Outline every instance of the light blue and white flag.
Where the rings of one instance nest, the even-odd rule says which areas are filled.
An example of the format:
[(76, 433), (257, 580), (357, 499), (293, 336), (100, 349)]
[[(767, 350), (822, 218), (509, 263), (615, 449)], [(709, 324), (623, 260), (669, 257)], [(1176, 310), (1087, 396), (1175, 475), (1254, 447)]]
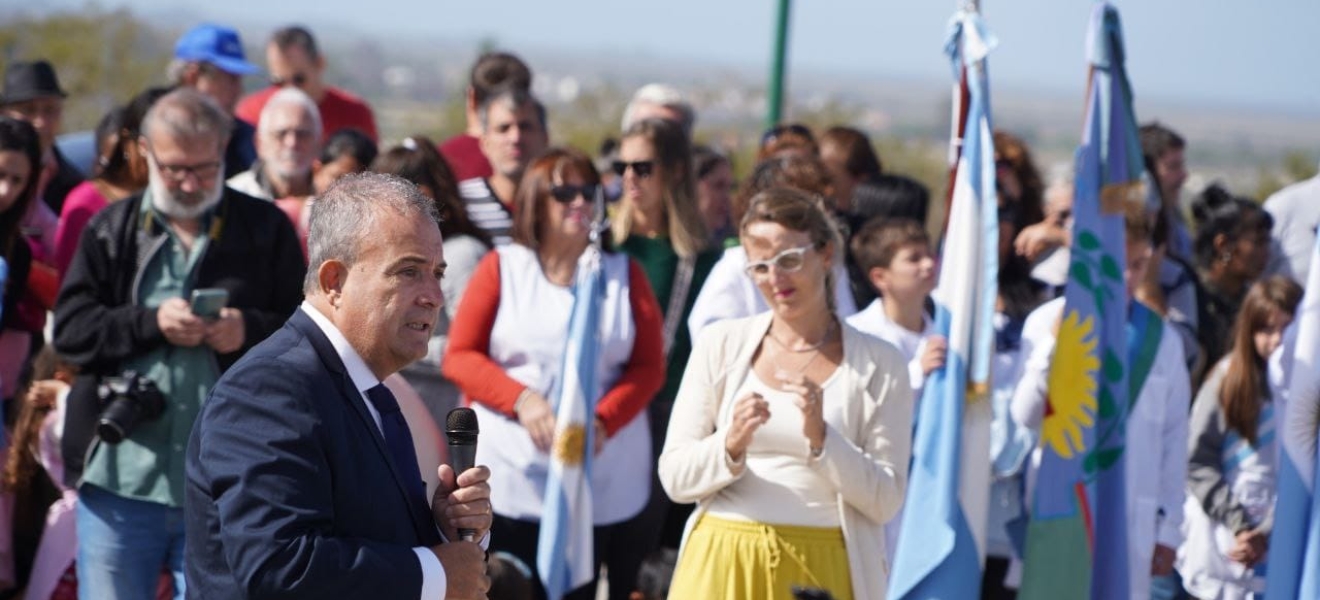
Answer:
[(596, 244), (587, 248), (578, 263), (572, 309), (561, 370), (551, 395), (555, 404), (556, 425), (538, 542), (537, 567), (549, 600), (559, 600), (572, 590), (590, 582), (594, 575), (593, 536), (593, 509), (590, 479), (594, 442), (594, 423), (595, 403), (598, 397), (597, 370), (599, 351), (600, 309), (604, 288), (601, 251)]
[(1283, 387), (1283, 418), (1277, 422), (1281, 434), (1278, 488), (1273, 528), (1269, 548), (1266, 592), (1269, 598), (1320, 598), (1320, 503), (1316, 499), (1317, 483), (1320, 479), (1320, 455), (1317, 450), (1317, 430), (1320, 425), (1320, 238), (1318, 237), (1305, 284), (1305, 292), (1294, 322), (1295, 329), (1281, 350), (1286, 378)]
[(985, 57), (996, 43), (976, 12), (960, 11), (953, 17), (947, 50), (957, 79), (965, 66), (970, 99), (941, 259), (940, 279), (934, 296), (938, 306), (934, 329), (949, 341), (945, 366), (930, 373), (920, 400), (907, 498), (909, 508), (902, 513), (899, 548), (889, 550), (894, 558), (888, 597), (899, 599), (943, 599), (979, 597), (990, 481), (990, 426), (992, 415), (989, 399), (991, 354), (994, 348), (994, 308), (997, 291), (998, 214), (989, 90)]

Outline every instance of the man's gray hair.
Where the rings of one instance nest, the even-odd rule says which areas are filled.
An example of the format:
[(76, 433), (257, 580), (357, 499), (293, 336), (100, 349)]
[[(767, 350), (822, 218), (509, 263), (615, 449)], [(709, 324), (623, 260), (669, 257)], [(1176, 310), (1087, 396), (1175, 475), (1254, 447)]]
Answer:
[(308, 244), (309, 265), (304, 283), (304, 294), (311, 295), (317, 291), (319, 267), (327, 261), (336, 260), (350, 267), (357, 261), (361, 241), (378, 234), (379, 217), (386, 211), (391, 211), (408, 219), (428, 219), (438, 224), (440, 218), (435, 202), (420, 191), (416, 185), (397, 176), (370, 172), (342, 176), (321, 196), (311, 204)]
[(318, 140), (322, 137), (322, 121), (319, 109), (310, 96), (296, 87), (288, 86), (280, 89), (270, 96), (260, 113), (257, 127), (259, 134), (268, 132), (270, 116), (277, 109), (285, 105), (292, 105), (300, 107), (309, 115), (312, 122), (314, 134)]
[(637, 90), (625, 108), (621, 124), (623, 132), (629, 130), (637, 120), (635, 113), (639, 104), (652, 104), (662, 106), (677, 111), (681, 117), (680, 125), (686, 134), (690, 137), (695, 123), (695, 112), (692, 106), (685, 98), (681, 91), (670, 85), (659, 83), (652, 83), (643, 86)]
[(214, 139), (221, 148), (227, 144), (233, 124), (233, 118), (210, 97), (190, 88), (178, 88), (161, 97), (150, 108), (143, 119), (140, 133), (149, 140), (158, 132), (178, 139), (191, 140), (207, 137)]

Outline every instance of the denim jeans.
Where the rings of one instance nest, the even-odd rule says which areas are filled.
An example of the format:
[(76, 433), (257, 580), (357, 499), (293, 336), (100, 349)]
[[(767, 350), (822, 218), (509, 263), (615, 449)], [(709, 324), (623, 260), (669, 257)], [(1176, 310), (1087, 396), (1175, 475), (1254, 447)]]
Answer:
[(184, 516), (181, 508), (123, 497), (93, 485), (86, 484), (80, 487), (76, 519), (78, 539), (77, 568), (79, 600), (149, 600), (155, 598), (162, 571), (167, 568), (173, 578), (175, 600), (183, 600), (185, 589), (183, 567), (184, 545)]

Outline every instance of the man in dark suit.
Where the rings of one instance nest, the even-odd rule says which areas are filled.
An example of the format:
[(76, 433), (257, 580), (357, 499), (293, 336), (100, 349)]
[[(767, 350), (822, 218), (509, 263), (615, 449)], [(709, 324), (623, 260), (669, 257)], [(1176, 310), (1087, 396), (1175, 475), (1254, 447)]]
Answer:
[[(444, 300), (439, 285), (445, 266), (434, 203), (400, 178), (367, 173), (342, 179), (313, 204), (308, 247), (311, 266), (304, 284), (306, 301), (284, 327), (251, 351), (218, 382), (195, 425), (186, 453), (186, 586), (190, 598), (407, 598), (484, 598), (488, 586), (482, 549), (491, 523), (489, 471), (481, 466), (457, 475), (446, 465), (439, 466), (440, 483), (429, 507), (408, 431), (392, 395), (381, 382), (424, 355)], [(460, 539), (459, 530), (473, 530), (481, 545)]]

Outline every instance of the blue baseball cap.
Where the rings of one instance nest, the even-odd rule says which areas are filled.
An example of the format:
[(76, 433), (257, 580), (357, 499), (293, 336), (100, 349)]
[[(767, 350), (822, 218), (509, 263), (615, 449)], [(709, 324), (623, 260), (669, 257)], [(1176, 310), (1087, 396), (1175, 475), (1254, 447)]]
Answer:
[(249, 75), (261, 71), (258, 67), (246, 61), (242, 45), (238, 34), (233, 28), (208, 23), (197, 26), (182, 35), (175, 45), (174, 57), (181, 60), (207, 62), (228, 73), (239, 75)]

